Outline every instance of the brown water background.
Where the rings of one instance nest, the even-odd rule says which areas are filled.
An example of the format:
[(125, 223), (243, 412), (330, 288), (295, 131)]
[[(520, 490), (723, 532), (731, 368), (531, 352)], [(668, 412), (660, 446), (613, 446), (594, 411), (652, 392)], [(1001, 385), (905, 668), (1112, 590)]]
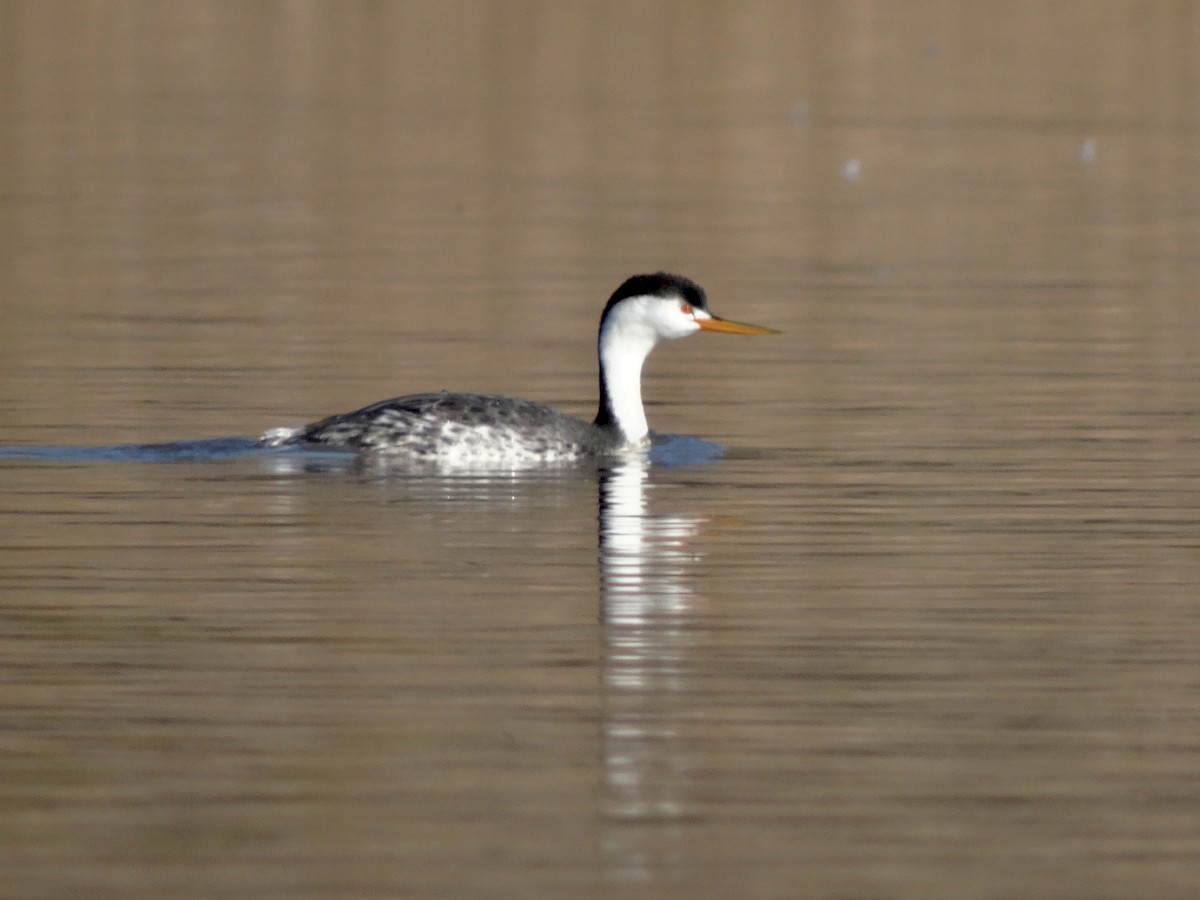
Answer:
[(164, 465), (0, 459), (0, 895), (7, 897), (1196, 897), (1200, 883), (1200, 4), (1187, 2), (409, 3), (29, 2), (0, 2), (0, 446), (104, 444), (254, 434), (401, 393), (447, 387), (528, 396), (585, 416), (594, 408), (594, 327), (603, 300), (628, 273), (670, 268), (700, 280), (719, 314), (784, 329), (777, 339), (694, 338), (658, 350), (645, 379), (652, 427), (724, 442), (727, 458), (705, 467), (416, 477), (376, 470), (306, 471), (251, 458)]

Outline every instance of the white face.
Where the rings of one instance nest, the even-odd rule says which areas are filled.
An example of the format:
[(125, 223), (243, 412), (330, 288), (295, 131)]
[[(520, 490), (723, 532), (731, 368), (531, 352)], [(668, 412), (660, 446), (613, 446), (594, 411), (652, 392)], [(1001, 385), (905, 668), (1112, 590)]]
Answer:
[(712, 318), (710, 314), (704, 310), (692, 306), (681, 298), (665, 298), (654, 296), (643, 298), (647, 301), (646, 312), (660, 339), (678, 339), (695, 333), (700, 330), (699, 321)]
[(638, 358), (638, 365), (658, 342), (682, 338), (696, 333), (701, 327), (699, 322), (711, 318), (710, 314), (687, 303), (681, 298), (667, 298), (651, 295), (645, 295), (626, 299), (608, 314), (601, 337), (602, 351)]

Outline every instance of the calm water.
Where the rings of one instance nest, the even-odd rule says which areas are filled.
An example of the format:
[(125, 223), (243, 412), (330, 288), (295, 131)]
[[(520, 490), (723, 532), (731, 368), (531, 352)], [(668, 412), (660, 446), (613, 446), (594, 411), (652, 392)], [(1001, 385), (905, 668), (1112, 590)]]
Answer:
[(593, 329), (605, 297), (629, 273), (667, 267), (700, 280), (719, 314), (784, 329), (777, 339), (699, 337), (659, 349), (646, 372), (652, 426), (725, 444), (722, 460), (689, 466), (621, 465), (518, 474), (417, 472), (243, 453), (162, 463), (80, 457), (0, 458), (0, 894), (6, 897), (1194, 897), (1200, 884), (1200, 250), (1200, 7), (1105, 3), (406, 4), (10, 3), (0, 5), (0, 447), (90, 446), (248, 436), (405, 392), (446, 387), (525, 395), (585, 416), (594, 408)]

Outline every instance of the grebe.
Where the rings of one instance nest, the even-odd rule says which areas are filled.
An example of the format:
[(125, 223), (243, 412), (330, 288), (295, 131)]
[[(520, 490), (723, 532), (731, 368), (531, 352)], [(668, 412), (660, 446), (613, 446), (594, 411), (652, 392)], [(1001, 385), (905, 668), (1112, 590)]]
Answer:
[(646, 357), (661, 340), (681, 338), (702, 331), (750, 335), (778, 334), (772, 329), (725, 320), (710, 314), (705, 293), (696, 283), (682, 276), (661, 272), (630, 277), (613, 293), (602, 313), (598, 331), (599, 409), (591, 424), (564, 414), (542, 404), (515, 398), (446, 392), (418, 394), (386, 400), (349, 413), (332, 416), (303, 427), (268, 431), (260, 440), (261, 446), (337, 447), (447, 463), (523, 463), (550, 462), (602, 456), (648, 444), (650, 434), (641, 399), (641, 370)]

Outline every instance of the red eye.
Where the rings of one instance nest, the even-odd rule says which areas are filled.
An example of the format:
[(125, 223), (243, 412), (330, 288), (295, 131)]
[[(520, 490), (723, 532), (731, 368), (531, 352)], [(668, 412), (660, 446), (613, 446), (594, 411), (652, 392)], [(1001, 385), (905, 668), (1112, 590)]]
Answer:
[(682, 313), (687, 314), (692, 314), (692, 306), (686, 303), (682, 303), (680, 308)]

